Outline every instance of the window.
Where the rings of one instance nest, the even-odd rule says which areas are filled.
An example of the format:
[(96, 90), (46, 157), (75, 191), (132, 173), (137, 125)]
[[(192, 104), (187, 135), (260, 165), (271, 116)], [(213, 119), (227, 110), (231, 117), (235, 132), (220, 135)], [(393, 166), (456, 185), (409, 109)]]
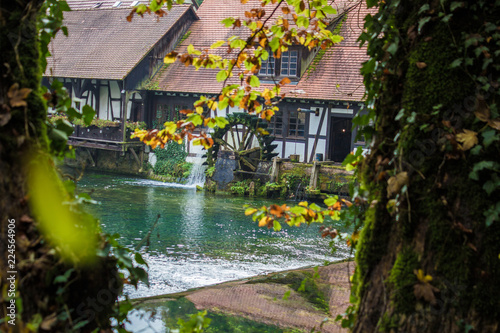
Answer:
[(259, 71), (259, 76), (276, 76), (297, 77), (299, 74), (299, 50), (290, 50), (282, 53), (280, 58), (274, 58), (271, 51), (269, 51), (270, 55), (266, 61), (261, 61), (261, 67)]
[(296, 111), (291, 111), (289, 114), (289, 122), (288, 135), (292, 137), (304, 137), (305, 133), (305, 113)]
[(283, 134), (283, 112), (281, 111), (279, 111), (275, 113), (271, 120), (271, 124), (272, 134), (275, 136), (279, 136), (280, 138)]
[(267, 60), (261, 62), (261, 68), (259, 72), (259, 75), (268, 76), (274, 76), (275, 74), (275, 59), (273, 55), (271, 53)]
[(284, 76), (297, 76), (298, 53), (298, 51), (294, 50), (293, 50), (291, 51), (287, 51), (282, 53), (281, 60), (281, 75)]

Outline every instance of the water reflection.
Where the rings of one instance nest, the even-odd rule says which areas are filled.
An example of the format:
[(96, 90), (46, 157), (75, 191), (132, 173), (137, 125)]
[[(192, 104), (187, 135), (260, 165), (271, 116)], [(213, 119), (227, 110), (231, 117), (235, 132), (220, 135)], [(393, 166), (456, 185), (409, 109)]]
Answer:
[(215, 197), (181, 185), (173, 186), (156, 181), (128, 178), (112, 175), (89, 173), (78, 185), (78, 189), (83, 192), (92, 193), (92, 197), (103, 204), (91, 208), (94, 214), (99, 217), (104, 230), (109, 233), (120, 233), (120, 243), (131, 248), (137, 247), (155, 223), (157, 215), (161, 217), (151, 236), (149, 246), (143, 245), (140, 250), (149, 264), (151, 288), (141, 285), (138, 290), (131, 288), (125, 291), (133, 298), (170, 293), (270, 272), (320, 264), (327, 260), (344, 259), (348, 253), (347, 248), (342, 248), (333, 256), (329, 254), (328, 240), (318, 237), (318, 226), (294, 228), (285, 228), (279, 232), (257, 227), (256, 223), (244, 215), (243, 205), (248, 204), (257, 207), (270, 203), (257, 199), (226, 197)]

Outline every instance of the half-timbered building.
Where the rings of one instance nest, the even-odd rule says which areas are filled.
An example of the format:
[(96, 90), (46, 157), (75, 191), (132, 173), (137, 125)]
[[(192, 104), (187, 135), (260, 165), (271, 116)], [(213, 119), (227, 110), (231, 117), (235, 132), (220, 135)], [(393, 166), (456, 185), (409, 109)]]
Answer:
[[(280, 110), (273, 118), (268, 128), (272, 130), (274, 153), (283, 158), (298, 154), (300, 161), (310, 162), (318, 154), (327, 160), (340, 161), (357, 146), (365, 144), (361, 142), (355, 142), (356, 130), (352, 130), (352, 117), (363, 108), (364, 88), (360, 71), (361, 63), (367, 59), (366, 50), (360, 47), (357, 41), (362, 27), (362, 21), (367, 12), (361, 1), (339, 0), (332, 2), (338, 13), (330, 17), (330, 29), (344, 38), (342, 42), (325, 52), (319, 48), (311, 50), (300, 46), (291, 46), (279, 59), (271, 56), (263, 63), (259, 75), (261, 85), (260, 89), (272, 88), (273, 84), (286, 76), (292, 82), (281, 89), (287, 96), (279, 105)], [(160, 124), (165, 121), (177, 118), (179, 110), (188, 107), (202, 95), (215, 96), (221, 91), (222, 84), (215, 79), (219, 69), (195, 69), (180, 63), (173, 63), (154, 77), (149, 84), (149, 96), (151, 112), (150, 125)], [(248, 30), (244, 27), (234, 29), (225, 27), (221, 22), (224, 18), (231, 17), (245, 19), (245, 12), (259, 6), (259, 1), (251, 0), (244, 4), (239, 0), (204, 0), (197, 12), (199, 19), (191, 25), (188, 37), (175, 50), (183, 53), (191, 43), (196, 49), (207, 49), (216, 41), (225, 40), (234, 35), (245, 36)], [(243, 124), (236, 124), (220, 139), (223, 149), (236, 150), (259, 144), (257, 138), (252, 142), (239, 143), (248, 131)], [(233, 114), (241, 111), (236, 107), (229, 107), (224, 110), (218, 110), (218, 115)], [(202, 154), (199, 147), (188, 145), (189, 153)], [(236, 78), (233, 83), (239, 83)]]
[(142, 150), (143, 146), (140, 142), (131, 140), (126, 126), (127, 122), (148, 121), (147, 96), (144, 86), (162, 68), (164, 56), (173, 49), (191, 25), (198, 18), (192, 4), (176, 5), (163, 17), (145, 14), (143, 18), (136, 15), (130, 23), (127, 18), (133, 6), (137, 5), (140, 1), (66, 0), (73, 10), (64, 14), (64, 24), (68, 30), (68, 37), (61, 33), (49, 45), (51, 54), (44, 77), (44, 82), (48, 87), (54, 78), (63, 83), (72, 98), (73, 107), (80, 109), (86, 104), (94, 108), (98, 119), (116, 121), (117, 125), (104, 128), (76, 128), (75, 132), (70, 138), (69, 143), (76, 146), (121, 151), (131, 149)]

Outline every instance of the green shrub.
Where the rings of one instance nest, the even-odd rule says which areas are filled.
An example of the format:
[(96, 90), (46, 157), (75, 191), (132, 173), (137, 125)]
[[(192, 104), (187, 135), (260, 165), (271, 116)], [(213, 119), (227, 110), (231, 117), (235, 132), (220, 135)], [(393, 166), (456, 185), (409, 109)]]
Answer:
[(154, 151), (157, 160), (153, 169), (155, 174), (162, 175), (170, 176), (176, 178), (185, 178), (188, 176), (192, 166), (192, 164), (185, 161), (188, 154), (185, 150), (185, 143), (179, 144), (171, 140), (165, 147), (164, 149), (157, 147)]

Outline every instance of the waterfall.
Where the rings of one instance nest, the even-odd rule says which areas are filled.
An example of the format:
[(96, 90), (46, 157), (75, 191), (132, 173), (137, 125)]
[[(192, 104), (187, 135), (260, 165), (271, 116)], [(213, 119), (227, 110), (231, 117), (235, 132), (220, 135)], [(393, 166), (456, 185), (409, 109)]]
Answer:
[(190, 175), (189, 176), (186, 183), (187, 186), (194, 186), (198, 185), (203, 187), (203, 186), (205, 182), (205, 175), (206, 165), (202, 165), (203, 161), (204, 163), (204, 158), (200, 157), (196, 156), (198, 157), (193, 157), (191, 161), (193, 164)]

